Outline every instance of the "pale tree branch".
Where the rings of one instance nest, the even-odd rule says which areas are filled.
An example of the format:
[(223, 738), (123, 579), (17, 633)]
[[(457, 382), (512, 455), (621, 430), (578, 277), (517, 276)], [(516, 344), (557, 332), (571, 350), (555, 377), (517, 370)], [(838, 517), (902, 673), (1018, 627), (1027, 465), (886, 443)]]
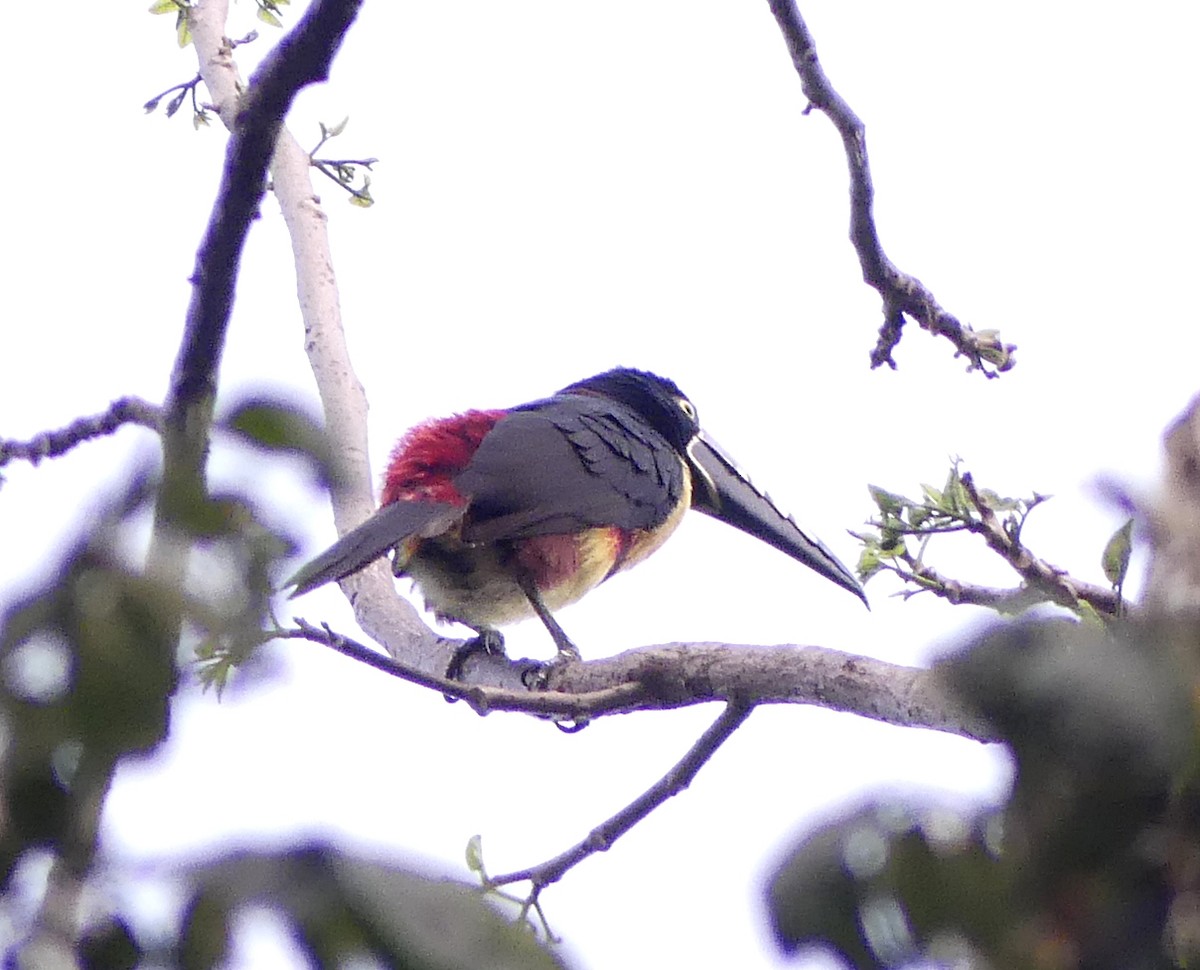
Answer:
[(884, 364), (896, 368), (891, 352), (899, 342), (906, 315), (933, 334), (947, 338), (970, 363), (970, 369), (977, 369), (990, 378), (1013, 367), (1015, 346), (1002, 343), (994, 331), (976, 331), (943, 309), (928, 288), (913, 276), (899, 270), (884, 252), (873, 215), (874, 190), (867, 151), (865, 125), (834, 88), (820, 64), (813, 38), (794, 0), (767, 0), (785, 39), (810, 107), (827, 114), (842, 138), (850, 171), (850, 239), (858, 255), (865, 282), (878, 291), (883, 299), (884, 322), (871, 357), (872, 368)]
[[(374, 511), (375, 505), (368, 449), (367, 401), (347, 347), (325, 213), (314, 190), (311, 175), (311, 157), (285, 128), (279, 134), (270, 171), (273, 191), (290, 235), (294, 259), (298, 300), (304, 325), (305, 347), (324, 411), (326, 436), (338, 446), (331, 451), (340, 462), (333, 478), (332, 505), (335, 525), (339, 536), (360, 524)], [(352, 605), (358, 625), (393, 656), (433, 674), (444, 672), (450, 655), (437, 634), (423, 622), (413, 607), (397, 593), (386, 563), (380, 562), (340, 582)], [(196, 13), (191, 24), (203, 76), (223, 121), (229, 126), (237, 116), (241, 84), (224, 31), (224, 12), (228, 0), (209, 0)]]
[(104, 412), (76, 419), (64, 428), (43, 432), (26, 441), (0, 439), (0, 467), (14, 460), (24, 460), (36, 465), (43, 459), (59, 457), (81, 443), (111, 434), (128, 424), (138, 425), (158, 432), (161, 427), (161, 411), (157, 406), (135, 397), (123, 397), (113, 401)]
[(530, 672), (541, 669), (539, 662), (480, 655), (467, 662), (461, 681), (434, 675), (383, 655), (341, 634), (302, 622), (296, 628), (272, 631), (279, 639), (303, 639), (321, 643), (395, 677), (467, 702), (478, 713), (512, 711), (580, 722), (606, 715), (669, 709), (703, 703), (744, 701), (755, 704), (805, 704), (849, 713), (898, 726), (928, 728), (982, 741), (995, 740), (989, 729), (954, 702), (933, 671), (909, 667), (818, 646), (785, 645), (769, 646), (711, 643), (678, 643), (636, 648), (605, 659), (550, 666), (544, 691), (530, 691), (524, 686)]

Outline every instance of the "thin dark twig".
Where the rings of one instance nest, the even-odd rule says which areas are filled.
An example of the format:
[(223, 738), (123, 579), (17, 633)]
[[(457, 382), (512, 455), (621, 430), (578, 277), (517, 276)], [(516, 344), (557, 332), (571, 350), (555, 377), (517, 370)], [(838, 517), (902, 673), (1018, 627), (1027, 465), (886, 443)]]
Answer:
[(557, 881), (573, 867), (595, 853), (609, 850), (614, 842), (668, 799), (686, 789), (702, 767), (708, 762), (715, 752), (747, 718), (753, 709), (753, 704), (730, 701), (717, 719), (693, 745), (681, 760), (648, 789), (617, 813), (597, 826), (580, 842), (553, 858), (534, 866), (497, 876), (486, 877), (485, 886), (490, 889), (517, 882), (529, 881), (532, 889), (523, 904), (522, 916), (538, 904), (538, 897), (543, 889)]
[(299, 618), (294, 629), (284, 628), (271, 631), (272, 636), (279, 639), (304, 639), (328, 646), (340, 653), (407, 682), (439, 691), (447, 696), (464, 701), (481, 715), (494, 711), (511, 711), (579, 721), (607, 713), (635, 708), (647, 693), (639, 683), (628, 682), (592, 692), (575, 694), (553, 691), (521, 692), (468, 684), (431, 674), (393, 659), (334, 631), (326, 624), (319, 628)]
[(334, 168), (338, 168), (350, 166), (361, 166), (371, 170), (373, 165), (379, 162), (379, 158), (353, 159), (328, 159), (322, 158), (320, 159), (313, 157), (313, 164), (328, 166)]
[(126, 424), (136, 424), (158, 432), (161, 427), (161, 412), (157, 406), (135, 397), (123, 397), (113, 401), (107, 410), (99, 414), (78, 418), (65, 427), (41, 433), (26, 441), (0, 439), (0, 467), (17, 458), (36, 465), (43, 459), (61, 456), (83, 442), (113, 433)]
[(942, 308), (928, 289), (916, 278), (897, 269), (882, 248), (873, 214), (874, 193), (863, 122), (835, 90), (820, 64), (812, 36), (794, 0), (767, 0), (788, 45), (794, 67), (801, 78), (803, 91), (810, 103), (805, 113), (815, 107), (829, 117), (841, 136), (849, 165), (851, 205), (850, 238), (860, 261), (865, 282), (878, 291), (883, 299), (884, 322), (870, 360), (873, 368), (884, 364), (896, 368), (891, 352), (898, 343), (906, 314), (931, 333), (948, 338), (971, 365), (990, 378), (1013, 367), (1015, 345), (1002, 343), (994, 331), (975, 331)]

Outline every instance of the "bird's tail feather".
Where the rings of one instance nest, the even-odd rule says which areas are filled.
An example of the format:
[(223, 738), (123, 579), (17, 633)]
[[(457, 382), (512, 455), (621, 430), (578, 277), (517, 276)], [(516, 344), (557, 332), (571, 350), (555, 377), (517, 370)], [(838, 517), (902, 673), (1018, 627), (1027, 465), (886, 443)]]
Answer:
[(445, 532), (461, 518), (464, 508), (449, 503), (400, 501), (383, 506), (359, 526), (348, 532), (324, 552), (299, 569), (283, 586), (295, 588), (290, 597), (299, 596), (328, 582), (340, 580), (362, 569), (397, 545), (411, 538), (427, 538)]

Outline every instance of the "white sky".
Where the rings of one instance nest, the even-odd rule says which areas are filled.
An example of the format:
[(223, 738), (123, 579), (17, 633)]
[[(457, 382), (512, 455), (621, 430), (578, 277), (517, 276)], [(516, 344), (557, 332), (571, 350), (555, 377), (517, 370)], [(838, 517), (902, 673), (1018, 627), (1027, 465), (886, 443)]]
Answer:
[[(290, 121), (302, 143), (316, 143), (316, 121), (352, 120), (330, 154), (378, 157), (372, 210), (359, 212), (323, 184), (351, 349), (372, 405), (371, 445), (377, 474), (393, 439), (416, 420), (468, 407), (515, 404), (621, 362), (671, 375), (700, 407), (702, 421), (784, 505), (850, 563), (857, 554), (846, 532), (870, 514), (867, 481), (906, 493), (943, 478), (951, 454), (999, 492), (1055, 494), (1024, 533), (1036, 552), (1096, 583), (1101, 546), (1121, 518), (1094, 498), (1098, 474), (1147, 490), (1156, 476), (1160, 432), (1197, 389), (1195, 40), (1200, 8), (1183, 4), (802, 2), (830, 78), (867, 124), (881, 233), (892, 260), (925, 281), (951, 313), (1020, 345), (1017, 369), (996, 382), (965, 374), (945, 344), (911, 329), (896, 352), (899, 372), (867, 370), (880, 301), (863, 283), (847, 239), (846, 165), (834, 129), (806, 103), (765, 2), (368, 2), (324, 88), (306, 93)], [(716, 708), (605, 719), (575, 737), (517, 715), (484, 719), (309, 644), (273, 646), (278, 673), (268, 686), (216, 699), (190, 691), (176, 704), (175, 735), (158, 759), (122, 770), (105, 816), (105, 849), (133, 860), (319, 835), (461, 876), (464, 843), (479, 831), (492, 872), (523, 866), (556, 854), (659, 777), (717, 714)], [(6, 11), (6, 205), (4, 380), (0, 382), (0, 436), (26, 438), (130, 393), (161, 401), (180, 334), (192, 262), (218, 179), (225, 135), (140, 112), (145, 99), (195, 72), (193, 52), (176, 50), (170, 24), (134, 2), (75, 17), (26, 3)], [(760, 709), (683, 794), (543, 896), (577, 968), (781, 965), (765, 936), (760, 883), (798, 832), (868, 792), (933, 790), (971, 801), (998, 797), (1008, 776), (1004, 757), (961, 739), (885, 727), (817, 709)], [(887, 578), (869, 584), (873, 612), (765, 546), (697, 515), (650, 563), (604, 587), (561, 618), (587, 657), (674, 639), (817, 643), (907, 663), (928, 661), (982, 616), (925, 599), (899, 603)], [(0, 606), (44, 582), (68, 538), (153, 441), (131, 429), (36, 469), (10, 464), (0, 499)], [(271, 199), (250, 238), (221, 380), (225, 395), (277, 387), (315, 408), (285, 234)], [(307, 536), (311, 553), (333, 537), (327, 502), (288, 469), (216, 453), (217, 478), (248, 487)], [(330, 589), (302, 600), (300, 614), (349, 630), (349, 607)], [(989, 560), (960, 549), (935, 563), (983, 582), (1008, 582)], [(243, 950), (238, 967), (287, 966), (285, 951), (262, 935)], [(508, 634), (512, 654), (550, 655), (545, 632), (529, 623)], [(250, 0), (241, 0), (229, 33), (256, 27)], [(244, 70), (277, 34), (265, 27), (259, 44), (240, 50)]]

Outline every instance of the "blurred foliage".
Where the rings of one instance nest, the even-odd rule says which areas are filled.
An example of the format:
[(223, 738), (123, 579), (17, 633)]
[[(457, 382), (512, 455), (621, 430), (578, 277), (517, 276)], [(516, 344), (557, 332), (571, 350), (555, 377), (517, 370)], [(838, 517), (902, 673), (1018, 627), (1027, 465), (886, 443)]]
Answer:
[(374, 958), (381, 966), (421, 970), (474, 970), (483, 966), (500, 970), (552, 970), (565, 964), (541, 946), (531, 933), (505, 919), (484, 902), (479, 892), (463, 884), (421, 876), (377, 860), (357, 858), (328, 846), (309, 846), (278, 853), (241, 852), (194, 868), (188, 875), (194, 889), (185, 912), (178, 950), (178, 967), (199, 970), (220, 966), (226, 957), (232, 917), (245, 906), (267, 903), (284, 917), (305, 954), (316, 967), (342, 967), (352, 959)]
[[(95, 853), (94, 829), (112, 766), (123, 758), (153, 752), (170, 729), (170, 700), (179, 682), (179, 632), (198, 644), (202, 678), (217, 685), (265, 639), (275, 575), (295, 543), (270, 528), (248, 495), (206, 494), (191, 483), (159, 496), (154, 476), (143, 474), (94, 518), (94, 528), (67, 551), (51, 581), (5, 611), (0, 623), (0, 927), (17, 933), (3, 965), (25, 968), (75, 963), (84, 970), (131, 970), (139, 966), (193, 970), (221, 966), (230, 952), (233, 919), (248, 908), (265, 907), (277, 914), (314, 967), (344, 967), (358, 958), (379, 966), (413, 968), (552, 968), (564, 965), (527, 928), (501, 916), (478, 889), (418, 875), (385, 861), (358, 858), (328, 845), (231, 854), (188, 864), (173, 864), (160, 878), (165, 894), (182, 889), (186, 899), (173, 932), (138, 928), (139, 912), (95, 911), (97, 903), (129, 876)], [(302, 457), (318, 479), (329, 480), (328, 451), (320, 428), (284, 403), (258, 397), (234, 406), (218, 427), (220, 434), (262, 451)], [(89, 921), (69, 955), (39, 935), (28, 917), (38, 909), (28, 877), (14, 878), (27, 865), (34, 870), (48, 859), (90, 885)], [(137, 566), (126, 552), (156, 504), (169, 511), (179, 555), (191, 557), (186, 589), (173, 588)]]
[(857, 969), (939, 965), (1040, 970), (1102, 970), (1195, 967), (1200, 955), (1200, 755), (1196, 699), (1200, 698), (1200, 625), (1193, 623), (1120, 624), (1109, 629), (1063, 620), (1004, 625), (937, 669), (951, 694), (991, 724), (1012, 750), (1016, 766), (1015, 784), (1006, 805), (970, 816), (931, 797), (925, 803), (884, 801), (853, 810), (804, 839), (780, 867), (767, 890), (776, 939), (787, 952), (814, 945), (835, 949)]

